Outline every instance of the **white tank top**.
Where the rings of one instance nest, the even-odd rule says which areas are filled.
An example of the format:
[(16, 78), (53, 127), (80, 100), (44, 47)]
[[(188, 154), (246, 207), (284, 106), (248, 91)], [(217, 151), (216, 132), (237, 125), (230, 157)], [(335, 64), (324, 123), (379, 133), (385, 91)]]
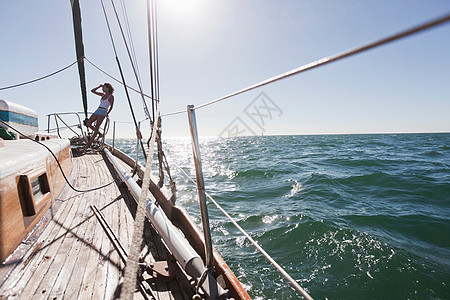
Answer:
[(109, 96), (107, 96), (109, 97), (105, 99), (101, 99), (100, 102), (99, 108), (108, 109), (108, 108), (110, 104), (109, 99), (111, 95)]

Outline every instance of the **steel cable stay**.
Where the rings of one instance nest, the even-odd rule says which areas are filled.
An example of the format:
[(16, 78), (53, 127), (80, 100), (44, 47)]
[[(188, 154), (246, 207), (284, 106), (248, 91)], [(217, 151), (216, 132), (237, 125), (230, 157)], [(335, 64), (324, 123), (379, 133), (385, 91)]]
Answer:
[(105, 19), (113, 48), (115, 55), (115, 57), (122, 80), (124, 84), (123, 84), (132, 116), (134, 122), (136, 133), (137, 139), (139, 140), (144, 157), (146, 160), (146, 154), (144, 146), (142, 142), (142, 135), (139, 129), (137, 121), (134, 112), (131, 102), (124, 76), (118, 56), (114, 41), (111, 30), (109, 22), (103, 0), (100, 0), (101, 2), (102, 7)]
[[(104, 74), (118, 83), (125, 86), (129, 89), (135, 92), (140, 94), (141, 92), (138, 90), (128, 85), (127, 84), (111, 75), (95, 64), (90, 60), (86, 57), (84, 59), (95, 68)], [(144, 93), (142, 93), (143, 96), (147, 98), (151, 99), (158, 102), (158, 100), (153, 98), (149, 95)]]
[[(111, 2), (116, 18), (132, 67), (140, 92), (142, 99), (144, 112), (150, 121), (150, 126), (157, 126), (158, 130), (156, 131), (157, 137), (156, 143), (157, 142), (159, 166), (160, 185), (162, 186), (164, 179), (164, 173), (163, 169), (164, 161), (164, 153), (162, 149), (161, 136), (161, 123), (159, 117), (159, 113), (155, 116), (159, 120), (151, 119), (145, 99), (143, 95), (141, 83), (135, 64), (133, 60), (133, 56), (128, 45), (117, 11), (114, 0), (111, 0)], [(151, 73), (154, 74), (151, 81), (152, 89), (152, 96), (159, 99), (158, 64), (156, 33), (153, 32), (156, 30), (156, 17), (155, 16), (156, 4), (151, 11), (153, 16), (150, 25), (152, 25), (148, 30), (153, 33), (153, 39), (150, 40), (149, 51), (153, 60), (153, 65), (151, 65)], [(168, 174), (170, 180), (171, 179), (169, 167), (166, 164), (165, 169)], [(171, 181), (172, 190), (176, 191), (175, 184)], [(144, 158), (147, 157), (143, 148)], [(139, 125), (137, 130), (140, 131)], [(137, 160), (136, 164), (135, 168), (137, 168)]]
[[(306, 299), (313, 299), (285, 270), (257, 243), (231, 216), (219, 205), (211, 195), (206, 192), (205, 193), (207, 197), (232, 223), (249, 241), (277, 270), (293, 287), (296, 290)], [(186, 178), (194, 184), (197, 185), (197, 182), (188, 175), (181, 167), (174, 163), (173, 163), (185, 176)]]
[[(125, 88), (136, 128), (136, 132), (143, 152), (144, 158), (147, 162), (142, 185), (142, 192), (140, 196), (134, 226), (131, 249), (127, 264), (125, 270), (123, 287), (120, 296), (121, 300), (130, 298), (134, 289), (137, 272), (137, 261), (140, 249), (145, 215), (145, 210), (146, 194), (149, 187), (152, 159), (156, 141), (159, 162), (160, 184), (163, 185), (163, 165), (168, 173), (173, 194), (175, 196), (175, 184), (172, 180), (168, 165), (164, 165), (164, 160), (165, 156), (162, 150), (161, 135), (161, 124), (159, 114), (160, 105), (156, 105), (156, 116), (155, 113), (155, 103), (154, 98), (159, 99), (159, 95), (157, 59), (156, 36), (154, 33), (156, 18), (149, 19), (149, 50), (151, 62), (150, 75), (151, 73), (151, 81), (153, 116), (153, 120), (150, 116), (142, 89), (140, 77), (137, 68), (137, 63), (135, 53), (133, 60), (134, 46), (129, 47), (113, 0), (111, 2), (130, 61), (139, 88), (139, 92), (142, 98), (144, 112), (150, 121), (152, 134), (148, 144), (149, 148), (149, 154), (147, 157), (142, 141), (142, 137), (139, 126), (137, 124), (126, 87), (125, 80), (121, 69), (104, 5), (103, 0), (101, 0), (103, 10), (119, 68)], [(124, 3), (121, 1), (123, 9), (125, 21), (128, 26)], [(127, 27), (130, 41), (132, 44), (131, 33)], [(154, 16), (154, 12), (155, 6), (148, 17)], [(138, 161), (136, 158), (136, 168)]]
[[(269, 84), (298, 74), (322, 66), (375, 48), (412, 35), (445, 23), (450, 21), (450, 13), (443, 16), (405, 30), (378, 40), (342, 52), (323, 58), (281, 74), (262, 81), (237, 91), (224, 96), (202, 104), (195, 107), (195, 110), (211, 105), (241, 94)], [(186, 113), (186, 110), (180, 110), (164, 114), (161, 116), (168, 116)]]
[(128, 15), (124, 1), (125, 0), (120, 0), (120, 2), (122, 10), (123, 18), (125, 22), (125, 26), (127, 34), (128, 42), (130, 45), (131, 52), (133, 60), (134, 65), (135, 65), (138, 77), (140, 81), (141, 81), (139, 66), (137, 62), (137, 56), (136, 54), (130, 26), (129, 22)]
[[(62, 72), (76, 64), (79, 61), (74, 61), (69, 65), (51, 73), (35, 79), (20, 83), (11, 85), (9, 86), (1, 87), (0, 90), (5, 90), (29, 84), (45, 79)], [(124, 85), (129, 89), (137, 93), (141, 94), (141, 93), (140, 91), (130, 86), (116, 78), (95, 64), (90, 60), (86, 57), (82, 58), (95, 68), (113, 80), (122, 85)], [(157, 102), (159, 102), (159, 100), (151, 97), (151, 96), (145, 93), (142, 93), (142, 95), (145, 97)]]
[(79, 61), (80, 60), (77, 60), (75, 61), (69, 65), (63, 68), (49, 74), (32, 80), (21, 83), (8, 86), (4, 87), (1, 87), (0, 90), (4, 90), (13, 88), (25, 85), (39, 81), (47, 78), (57, 74), (71, 67)]
[[(151, 0), (147, 0), (147, 16), (148, 32), (149, 54), (150, 70), (151, 94), (153, 99), (160, 99), (159, 86), (159, 77), (158, 36), (157, 13), (157, 1)], [(164, 169), (168, 175), (172, 193), (171, 201), (175, 204), (176, 198), (176, 185), (172, 178), (169, 165), (163, 150), (161, 135), (162, 137), (162, 122), (159, 110), (160, 101), (152, 101), (152, 110), (154, 123), (153, 125), (157, 127), (156, 135), (156, 140), (158, 152), (159, 170), (159, 179), (158, 186), (163, 186), (164, 182)], [(147, 143), (149, 144), (152, 137), (150, 137)], [(155, 116), (155, 111), (157, 112)]]
[[(159, 70), (158, 47), (157, 12), (157, 1), (147, 0), (147, 17), (149, 32), (148, 30), (149, 52), (150, 71), (151, 87), (151, 93), (154, 99), (159, 99)], [(159, 104), (153, 100), (152, 105), (153, 119), (155, 119), (155, 106)]]
[(133, 60), (133, 57), (130, 51), (130, 47), (128, 46), (121, 22), (120, 21), (114, 1), (115, 0), (111, 0), (111, 2), (116, 18), (121, 34), (130, 61), (135, 77), (142, 99), (144, 111), (146, 115), (150, 118), (147, 105), (144, 97), (143, 94), (141, 83), (136, 67), (136, 66)]
[[(148, 119), (150, 119), (150, 125), (158, 127), (157, 133), (158, 155), (160, 166), (160, 182), (162, 186), (164, 179), (164, 171), (163, 173), (164, 158), (165, 154), (162, 150), (161, 137), (161, 123), (158, 115), (152, 119), (150, 115), (145, 101), (139, 76), (136, 66), (136, 58), (133, 59), (132, 53), (134, 46), (129, 47), (124, 32), (123, 27), (119, 18), (115, 4), (113, 0), (111, 2), (116, 18), (133, 70), (139, 89), (139, 93), (142, 98), (144, 111)], [(149, 48), (151, 68), (150, 72), (151, 78), (152, 100), (153, 115), (155, 115), (155, 102), (154, 100), (159, 98), (158, 53), (157, 45), (156, 24), (156, 4), (152, 3), (153, 4), (148, 4)], [(116, 57), (121, 73), (124, 86), (126, 86), (125, 82), (118, 59), (117, 53), (112, 35), (103, 1), (101, 1), (105, 17)], [(169, 166), (165, 166), (165, 168), (170, 180), (171, 179)], [(140, 140), (142, 151), (143, 149), (144, 159), (146, 159), (145, 151), (143, 147), (142, 140)], [(136, 130), (141, 138), (140, 129), (136, 123)], [(175, 184), (171, 181), (172, 190), (175, 191)], [(125, 16), (125, 20), (127, 20), (125, 9), (124, 7), (123, 9)], [(134, 114), (132, 109), (133, 119), (135, 120)], [(157, 122), (155, 123), (156, 118), (158, 118)], [(129, 36), (131, 40), (131, 32)], [(100, 70), (105, 73), (104, 71), (97, 67)], [(160, 101), (156, 101), (157, 105)], [(123, 2), (120, 3), (124, 6)]]

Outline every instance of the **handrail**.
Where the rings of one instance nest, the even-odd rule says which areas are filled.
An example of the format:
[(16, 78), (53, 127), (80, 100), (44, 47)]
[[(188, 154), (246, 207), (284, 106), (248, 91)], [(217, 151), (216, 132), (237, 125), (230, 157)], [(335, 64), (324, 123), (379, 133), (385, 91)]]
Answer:
[[(197, 106), (195, 109), (202, 108), (249, 91), (266, 85), (292, 76), (316, 68), (360, 53), (411, 35), (442, 24), (450, 21), (450, 13), (447, 14), (439, 18), (437, 18), (425, 23), (400, 32), (386, 37), (343, 52), (320, 59), (305, 65), (291, 70), (282, 74), (275, 76), (260, 82), (224, 96)], [(161, 117), (175, 115), (185, 113), (185, 110), (180, 110), (160, 115)]]
[[(274, 259), (260, 246), (224, 209), (215, 201), (211, 195), (205, 192), (206, 195), (212, 202), (233, 224), (250, 242), (277, 270), (305, 299), (312, 300), (313, 298), (293, 279)], [(174, 164), (186, 177), (189, 180), (197, 186), (197, 182), (188, 175), (181, 167), (174, 163)]]
[[(47, 133), (56, 131), (59, 138), (62, 138), (60, 132), (63, 129), (68, 129), (74, 132), (80, 139), (80, 134), (73, 130), (72, 127), (78, 127), (80, 130), (82, 139), (87, 139), (87, 133), (83, 129), (83, 125), (80, 116), (83, 112), (64, 112), (62, 113), (53, 113), (47, 115), (48, 121)], [(78, 124), (73, 125), (69, 125), (60, 117), (66, 115), (75, 115), (78, 119)], [(105, 136), (109, 128), (109, 118), (108, 115), (105, 119), (104, 127), (103, 127), (101, 144), (104, 143)], [(51, 116), (54, 116), (56, 128), (50, 128), (51, 120)], [(59, 126), (58, 119), (67, 126), (65, 127)]]
[[(55, 118), (57, 117), (62, 123), (63, 121), (63, 124), (67, 126), (65, 127), (69, 129), (79, 137), (81, 136), (75, 131), (70, 127), (74, 127), (73, 126), (69, 126), (58, 114), (55, 114)], [(59, 129), (58, 132), (59, 134)]]
[[(52, 131), (56, 130), (59, 137), (61, 138), (60, 133), (60, 129), (65, 128), (59, 126), (57, 118), (59, 118), (66, 126), (66, 127), (74, 132), (70, 127), (79, 126), (81, 133), (84, 139), (86, 137), (82, 124), (81, 119), (79, 114), (85, 112), (64, 112), (62, 113), (56, 113), (48, 114), (47, 116), (48, 120), (48, 124), (47, 131), (49, 134), (51, 129)], [(75, 115), (78, 119), (78, 125), (74, 125), (70, 126), (66, 123), (64, 121), (60, 116), (62, 116), (63, 115)], [(50, 117), (54, 115), (56, 126), (55, 130), (54, 128), (50, 129)], [(75, 134), (79, 134), (75, 132), (75, 133)]]

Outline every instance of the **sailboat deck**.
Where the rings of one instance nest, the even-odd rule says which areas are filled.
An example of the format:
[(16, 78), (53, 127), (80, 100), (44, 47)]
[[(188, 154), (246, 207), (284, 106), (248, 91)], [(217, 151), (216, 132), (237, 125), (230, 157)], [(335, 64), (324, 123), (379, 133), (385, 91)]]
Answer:
[[(124, 266), (113, 246), (91, 209), (89, 205), (96, 205), (120, 240), (125, 249), (129, 250), (133, 228), (135, 203), (128, 191), (117, 181), (99, 190), (82, 193), (74, 191), (66, 185), (61, 194), (39, 224), (0, 268), (0, 298), (15, 298), (26, 299), (31, 298), (58, 299), (62, 298), (111, 299), (118, 297)], [(105, 161), (101, 154), (93, 153), (74, 157), (71, 178), (72, 185), (77, 189), (84, 190), (103, 185), (115, 180), (115, 174)], [(185, 291), (189, 292), (186, 280), (178, 269), (176, 278), (168, 283), (157, 282), (151, 278), (145, 282), (145, 286), (158, 299), (188, 299)], [(150, 225), (145, 231), (149, 259), (154, 261), (171, 259), (160, 239)], [(133, 298), (138, 299), (143, 298), (137, 290)]]

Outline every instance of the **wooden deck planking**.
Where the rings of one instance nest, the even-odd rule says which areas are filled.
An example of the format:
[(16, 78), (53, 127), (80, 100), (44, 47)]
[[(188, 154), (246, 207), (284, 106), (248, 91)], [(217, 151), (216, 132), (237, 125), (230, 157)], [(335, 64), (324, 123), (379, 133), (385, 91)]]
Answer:
[[(40, 282), (38, 270), (42, 270), (45, 266), (49, 265), (52, 258), (50, 250), (52, 244), (61, 243), (61, 239), (56, 239), (58, 233), (62, 234), (62, 229), (52, 220), (40, 237), (36, 246), (35, 245), (36, 252), (30, 251), (24, 256), (23, 264), (16, 268), (8, 278), (8, 282), (2, 286), (2, 290), (4, 290), (10, 294), (15, 295), (21, 294), (26, 285), (30, 285), (30, 288), (36, 287)], [(70, 201), (63, 204), (55, 215), (54, 219), (63, 221), (66, 219), (74, 205), (75, 201)], [(32, 279), (34, 275), (35, 280)]]
[[(105, 299), (112, 299), (117, 292), (117, 289), (119, 285), (119, 281), (121, 274), (121, 270), (124, 266), (121, 261), (119, 256), (112, 245), (111, 246), (109, 254), (109, 258), (112, 263), (108, 264), (107, 280), (106, 285)], [(120, 202), (111, 202), (111, 204), (105, 207), (105, 212), (110, 212), (106, 214), (105, 218), (114, 233), (119, 236), (119, 224), (122, 220), (120, 218), (118, 214), (118, 205), (115, 205)]]
[[(85, 276), (91, 276), (97, 272), (99, 266), (98, 261), (101, 256), (101, 243), (99, 246), (96, 242), (99, 238), (104, 236), (102, 228), (96, 219), (89, 206), (91, 204), (95, 204), (98, 206), (103, 206), (105, 201), (101, 196), (103, 189), (90, 193), (94, 193), (89, 199), (96, 199), (98, 203), (86, 203), (86, 207), (85, 209), (89, 211), (89, 214), (94, 226), (93, 226), (91, 234), (91, 239), (89, 247), (84, 247), (78, 270), (71, 273), (75, 284), (71, 284), (67, 292), (68, 295), (78, 293), (78, 298), (82, 298), (91, 299), (91, 292), (95, 285), (96, 281), (85, 280)], [(105, 180), (100, 180), (100, 172), (91, 172), (91, 185), (94, 181), (96, 186), (101, 186), (112, 180), (110, 176)], [(89, 159), (92, 166), (96, 166), (93, 161), (94, 157), (90, 155), (86, 158)], [(103, 293), (104, 289), (99, 292)], [(105, 241), (107, 244), (109, 241)]]
[[(55, 275), (51, 274), (52, 276), (46, 276), (47, 281), (43, 280), (40, 285), (44, 289), (47, 287), (51, 287), (50, 298), (55, 299), (63, 296), (66, 288), (70, 282), (68, 291), (68, 295), (74, 295), (74, 292), (78, 292), (81, 282), (77, 282), (80, 272), (84, 271), (83, 266), (84, 261), (81, 256), (81, 250), (88, 250), (90, 248), (82, 245), (89, 245), (92, 238), (92, 230), (90, 230), (93, 224), (92, 215), (85, 209), (77, 212), (76, 217), (72, 223), (74, 226), (69, 231), (65, 238), (65, 242), (69, 245), (70, 249), (68, 252), (63, 248), (59, 249), (57, 256), (61, 256), (61, 262), (52, 266), (56, 273), (56, 279), (54, 283), (48, 279)], [(85, 197), (80, 198), (80, 207), (83, 209), (82, 204), (83, 199), (89, 198), (89, 194), (86, 194)], [(45, 292), (41, 292), (44, 299)], [(95, 180), (93, 183), (98, 184)], [(73, 276), (74, 272), (77, 275)], [(58, 268), (61, 270), (58, 272)]]
[[(68, 295), (80, 294), (84, 291), (87, 290), (92, 283), (87, 281), (83, 281), (85, 274), (97, 269), (97, 265), (96, 261), (90, 262), (89, 257), (97, 252), (99, 248), (94, 247), (93, 242), (95, 237), (94, 233), (102, 235), (102, 230), (95, 232), (94, 228), (99, 225), (92, 211), (89, 206), (90, 203), (85, 203), (87, 204), (85, 209), (89, 216), (89, 222), (91, 225), (86, 233), (89, 238), (88, 247), (84, 247), (78, 257), (79, 262), (76, 268), (71, 275), (71, 284), (66, 291)], [(100, 186), (112, 181), (112, 177), (104, 175), (105, 179), (101, 180), (99, 172), (91, 173), (90, 177), (91, 185)], [(101, 205), (104, 200), (102, 196), (104, 189), (89, 192), (94, 194), (88, 199), (95, 199), (99, 202), (95, 205)], [(92, 160), (92, 156), (87, 157)]]
[[(74, 226), (81, 221), (81, 217), (79, 214), (80, 206), (85, 195), (81, 195), (78, 197), (71, 198), (67, 204), (70, 208), (66, 215), (62, 215), (58, 218), (52, 220), (56, 225), (46, 241), (43, 243), (47, 248), (44, 258), (37, 266), (32, 275), (29, 281), (21, 292), (21, 297), (31, 298), (35, 295), (44, 294), (43, 297), (51, 289), (64, 262), (68, 252), (70, 251), (75, 240), (73, 234), (73, 230), (79, 229)], [(87, 165), (80, 165), (80, 172), (83, 172), (83, 168), (87, 170)], [(80, 183), (80, 189), (82, 189), (84, 185)]]
[[(105, 295), (107, 283), (107, 274), (109, 262), (109, 258), (111, 251), (114, 251), (113, 247), (110, 241), (107, 237), (102, 227), (97, 223), (97, 229), (95, 233), (95, 238), (99, 243), (97, 247), (98, 251), (97, 255), (94, 255), (94, 260), (95, 266), (89, 265), (88, 273), (92, 273), (95, 279), (91, 284), (93, 284), (92, 299), (106, 299)], [(111, 211), (106, 209), (110, 203), (106, 201), (103, 201), (97, 206), (102, 213), (109, 225), (111, 221)], [(116, 185), (112, 185), (116, 192), (113, 193), (117, 193), (116, 189)], [(88, 280), (85, 284), (89, 284)], [(90, 298), (86, 295), (88, 300)], [(84, 299), (83, 291), (82, 294)], [(105, 170), (102, 171), (106, 172)]]
[[(50, 221), (49, 223), (42, 232), (39, 237), (32, 237), (28, 240), (33, 240), (35, 242), (30, 244), (29, 250), (25, 251), (20, 265), (12, 270), (7, 280), (4, 281), (0, 286), (0, 291), (4, 294), (8, 294), (12, 295), (17, 294), (16, 291), (21, 291), (26, 283), (29, 281), (31, 276), (38, 265), (43, 259), (47, 259), (45, 256), (48, 246), (47, 240), (54, 238), (50, 236), (56, 226), (56, 223)], [(66, 205), (60, 208), (53, 217), (56, 218), (60, 218), (67, 215), (67, 211), (71, 208), (71, 205)], [(76, 175), (77, 173), (77, 169), (75, 166), (71, 172)], [(74, 183), (76, 186), (78, 182), (78, 176), (75, 176)], [(61, 200), (60, 198), (56, 200), (58, 206), (61, 206)], [(70, 187), (66, 186), (63, 191), (63, 192), (67, 191)], [(21, 244), (24, 245), (29, 241), (27, 240)]]
[[(99, 190), (83, 193), (76, 192), (66, 186), (58, 199), (58, 209), (38, 238), (31, 238), (22, 244), (31, 243), (29, 251), (25, 251), (21, 262), (14, 267), (7, 278), (0, 283), (0, 297), (18, 298), (51, 299), (73, 298), (84, 299), (112, 299), (117, 293), (124, 266), (89, 206), (94, 203), (103, 214), (107, 222), (118, 237), (125, 249), (129, 249), (134, 222), (132, 212), (135, 207), (134, 199), (126, 189), (113, 183), (107, 187)], [(111, 167), (106, 164), (99, 153), (74, 157), (74, 165), (71, 176), (72, 183), (76, 188), (83, 190), (111, 182), (116, 175), (110, 174)], [(170, 283), (150, 283), (150, 288), (158, 299), (187, 299), (178, 281), (174, 280)], [(172, 259), (153, 229), (147, 224), (146, 238), (148, 239), (149, 261), (166, 260)], [(141, 300), (141, 296), (137, 291), (133, 298)]]
[[(110, 242), (104, 233), (102, 228), (98, 222), (95, 222), (95, 226), (93, 234), (92, 247), (86, 262), (86, 266), (82, 281), (82, 289), (80, 290), (79, 299), (100, 299), (104, 295), (106, 276), (103, 282), (101, 279), (103, 265), (99, 263), (103, 261), (103, 256), (109, 252), (109, 248), (105, 251), (105, 247), (110, 244)], [(101, 211), (106, 204), (106, 201), (99, 203), (100, 209)], [(111, 181), (112, 177), (107, 180)]]
[[(95, 235), (96, 237), (103, 237), (101, 247), (93, 247), (98, 253), (93, 255), (94, 259), (83, 268), (84, 272), (81, 276), (77, 277), (81, 279), (81, 287), (79, 297), (80, 298), (90, 299), (90, 293), (85, 294), (84, 291), (89, 289), (89, 286), (92, 285), (92, 293), (98, 292), (94, 295), (98, 299), (111, 299), (113, 294), (105, 294), (106, 291), (107, 293), (106, 286), (114, 275), (117, 279), (117, 282), (120, 277), (119, 268), (121, 267), (116, 260), (111, 260), (111, 255), (115, 252), (99, 223)], [(94, 197), (99, 200), (96, 204), (99, 209), (104, 211), (105, 217), (110, 226), (115, 218), (115, 222), (120, 222), (120, 217), (117, 217), (114, 213), (114, 206), (110, 206), (112, 199), (112, 195), (118, 192), (114, 190), (115, 184), (110, 187), (111, 188), (99, 190), (99, 194)], [(112, 181), (113, 179), (110, 175), (106, 180), (104, 175), (110, 172), (103, 168), (104, 162), (97, 157), (92, 157), (92, 161), (91, 163), (98, 167), (99, 171), (95, 175), (94, 181), (98, 182), (98, 185), (102, 185)], [(104, 275), (99, 277), (99, 281), (95, 276), (96, 281), (92, 282), (83, 280), (83, 277), (86, 273), (91, 276), (95, 274)], [(117, 273), (107, 275), (109, 271), (117, 268)], [(103, 261), (103, 264), (98, 263)]]

